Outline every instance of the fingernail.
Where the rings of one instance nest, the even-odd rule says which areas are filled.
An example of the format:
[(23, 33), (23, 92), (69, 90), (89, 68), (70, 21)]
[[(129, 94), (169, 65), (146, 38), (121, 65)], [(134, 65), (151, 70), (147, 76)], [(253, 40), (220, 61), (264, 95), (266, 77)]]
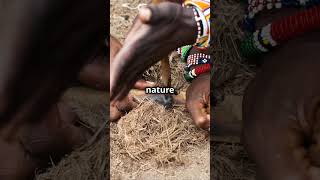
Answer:
[(146, 81), (148, 84), (152, 85), (156, 85), (156, 83), (151, 81)]
[(140, 16), (144, 22), (145, 20), (146, 22), (151, 20), (151, 17), (152, 13), (150, 9), (148, 8), (141, 8), (139, 12)]

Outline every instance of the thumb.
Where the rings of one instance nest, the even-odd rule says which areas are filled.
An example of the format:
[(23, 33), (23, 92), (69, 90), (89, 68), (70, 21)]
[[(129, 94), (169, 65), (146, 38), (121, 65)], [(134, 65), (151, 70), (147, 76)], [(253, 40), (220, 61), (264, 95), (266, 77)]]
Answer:
[(139, 80), (135, 83), (134, 88), (141, 90), (145, 90), (145, 88), (150, 87), (155, 87), (156, 85), (156, 83), (148, 81), (143, 80)]
[(153, 5), (153, 4), (146, 7), (140, 9), (139, 12), (139, 17), (142, 22), (146, 24), (154, 24), (159, 23), (159, 22), (164, 20), (168, 21), (172, 21), (178, 18), (178, 17), (181, 13), (182, 9), (182, 6), (179, 4), (171, 2), (164, 2), (157, 5)]
[(188, 101), (187, 104), (187, 108), (192, 117), (194, 121), (197, 126), (204, 129), (208, 129), (210, 126), (210, 115), (208, 115), (205, 111), (204, 105), (203, 103), (199, 101), (194, 100), (192, 101)]

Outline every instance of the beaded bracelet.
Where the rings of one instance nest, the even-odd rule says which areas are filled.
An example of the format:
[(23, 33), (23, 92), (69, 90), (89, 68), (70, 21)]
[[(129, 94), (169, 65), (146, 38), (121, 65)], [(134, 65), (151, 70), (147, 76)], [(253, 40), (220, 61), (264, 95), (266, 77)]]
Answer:
[(189, 71), (191, 66), (195, 65), (204, 64), (209, 64), (211, 63), (210, 59), (210, 55), (205, 54), (201, 53), (196, 53), (198, 54), (194, 54), (189, 56), (188, 55), (187, 64), (185, 68), (186, 71)]
[(181, 58), (182, 62), (187, 62), (187, 58), (189, 54), (189, 53), (193, 46), (191, 45), (188, 45), (184, 46), (180, 48), (177, 49), (178, 54), (182, 57)]
[(243, 41), (240, 46), (240, 50), (242, 54), (247, 57), (259, 55), (269, 51), (274, 47), (281, 43), (285, 42), (301, 34), (312, 31), (316, 29), (320, 28), (320, 5), (312, 8), (299, 12), (293, 15), (282, 18), (257, 30)]
[(244, 22), (245, 27), (248, 31), (253, 32), (255, 29), (255, 22), (254, 18), (257, 14), (265, 9), (266, 9), (270, 10), (274, 8), (279, 9), (285, 7), (287, 8), (292, 7), (296, 8), (301, 7), (307, 7), (307, 8), (311, 7), (315, 5), (320, 5), (320, 0), (249, 0), (247, 1), (249, 5), (247, 9), (247, 14), (245, 15)]
[(209, 46), (210, 38), (210, 1), (206, 0), (186, 0), (183, 5), (185, 7), (194, 9), (193, 10), (194, 14), (197, 25), (197, 39), (195, 44), (193, 45), (200, 47), (200, 48), (204, 48)]
[(211, 68), (211, 65), (209, 64), (202, 64), (204, 65), (200, 65), (196, 67), (190, 71), (186, 72), (184, 75), (185, 79), (189, 82), (191, 82), (193, 79), (201, 74), (208, 72), (210, 72)]

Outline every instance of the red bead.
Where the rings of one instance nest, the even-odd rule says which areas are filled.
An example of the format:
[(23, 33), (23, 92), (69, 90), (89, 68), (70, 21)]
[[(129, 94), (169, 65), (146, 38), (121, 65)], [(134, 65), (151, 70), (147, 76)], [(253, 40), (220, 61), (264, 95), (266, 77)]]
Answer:
[(271, 34), (274, 40), (279, 43), (290, 40), (296, 36), (301, 34), (315, 29), (320, 27), (320, 6), (319, 6), (298, 13), (294, 15), (286, 17), (272, 23), (271, 30)]
[(194, 69), (195, 70), (195, 74), (198, 76), (199, 75), (210, 71), (211, 67), (211, 65), (209, 64), (204, 64), (200, 66), (199, 66)]

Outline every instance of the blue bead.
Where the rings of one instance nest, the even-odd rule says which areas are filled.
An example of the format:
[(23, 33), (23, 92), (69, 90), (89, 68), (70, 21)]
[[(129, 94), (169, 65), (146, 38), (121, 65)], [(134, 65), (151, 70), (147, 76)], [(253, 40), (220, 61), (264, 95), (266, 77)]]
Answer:
[(255, 20), (253, 19), (245, 18), (244, 23), (245, 24), (243, 24), (246, 30), (250, 32), (254, 32), (255, 30)]

